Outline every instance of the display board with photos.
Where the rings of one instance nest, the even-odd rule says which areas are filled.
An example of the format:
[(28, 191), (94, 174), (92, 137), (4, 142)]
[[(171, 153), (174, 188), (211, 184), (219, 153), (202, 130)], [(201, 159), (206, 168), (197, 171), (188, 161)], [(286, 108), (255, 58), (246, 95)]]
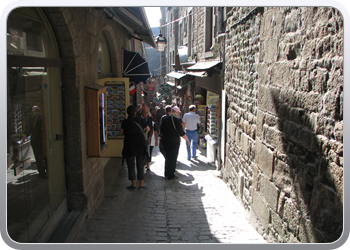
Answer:
[(107, 138), (118, 138), (122, 137), (119, 134), (121, 127), (121, 125), (126, 116), (125, 112), (126, 108), (125, 91), (125, 84), (110, 84), (106, 83), (108, 96), (107, 94)]

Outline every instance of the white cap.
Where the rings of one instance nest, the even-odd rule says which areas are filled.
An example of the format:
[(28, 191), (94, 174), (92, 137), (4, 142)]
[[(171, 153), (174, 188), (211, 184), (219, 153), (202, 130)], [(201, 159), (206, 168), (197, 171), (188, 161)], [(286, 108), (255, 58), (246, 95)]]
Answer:
[(181, 110), (176, 106), (175, 105), (172, 109), (172, 112), (179, 112)]

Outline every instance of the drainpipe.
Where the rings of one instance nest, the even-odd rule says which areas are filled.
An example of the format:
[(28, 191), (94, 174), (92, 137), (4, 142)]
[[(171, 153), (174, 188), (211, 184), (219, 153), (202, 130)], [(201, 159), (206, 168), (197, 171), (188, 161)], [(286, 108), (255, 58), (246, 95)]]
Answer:
[[(226, 35), (227, 35), (223, 26), (223, 9), (221, 6), (218, 10), (218, 26), (220, 29), (218, 36), (219, 43), (223, 38), (222, 47), (222, 56), (220, 51), (220, 61), (222, 61), (222, 67), (220, 72), (221, 84), (221, 89), (224, 90), (225, 72), (225, 55), (226, 39)], [(219, 125), (220, 125), (219, 134), (219, 141), (218, 139), (219, 145), (219, 155), (218, 160), (219, 158), (218, 166), (218, 170), (221, 170), (223, 163), (224, 165), (225, 159), (221, 159), (222, 150), (224, 153), (225, 151), (225, 145), (224, 148), (221, 147), (222, 143), (222, 137), (226, 134), (222, 135), (222, 133), (226, 133), (224, 127), (227, 123), (223, 124), (222, 123), (220, 118)], [(222, 107), (222, 102), (220, 102), (220, 112), (224, 112), (223, 111), (226, 107)], [(221, 99), (226, 98), (225, 96), (221, 96)], [(221, 114), (220, 117), (221, 118)]]
[(222, 68), (220, 72), (221, 77), (222, 75), (221, 86), (222, 91), (224, 88), (224, 76), (223, 76), (225, 72), (225, 54), (226, 40), (226, 36), (227, 34), (225, 32), (218, 35), (219, 40), (220, 38), (224, 38), (223, 39), (222, 47), (223, 47), (222, 51), (222, 55), (220, 55), (220, 57), (222, 56), (222, 58), (219, 59), (222, 60)]

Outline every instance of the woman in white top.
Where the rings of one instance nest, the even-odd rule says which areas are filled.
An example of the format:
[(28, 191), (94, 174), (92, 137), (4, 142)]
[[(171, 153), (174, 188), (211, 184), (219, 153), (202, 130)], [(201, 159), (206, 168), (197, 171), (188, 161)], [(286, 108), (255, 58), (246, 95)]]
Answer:
[(158, 132), (157, 134), (158, 128), (156, 128), (156, 123), (152, 121), (152, 124), (154, 128), (154, 132), (151, 138), (151, 143), (149, 145), (149, 153), (150, 157), (149, 158), (149, 162), (147, 164), (147, 169), (149, 172), (150, 168), (150, 165), (152, 157), (152, 153), (154, 146), (158, 146)]

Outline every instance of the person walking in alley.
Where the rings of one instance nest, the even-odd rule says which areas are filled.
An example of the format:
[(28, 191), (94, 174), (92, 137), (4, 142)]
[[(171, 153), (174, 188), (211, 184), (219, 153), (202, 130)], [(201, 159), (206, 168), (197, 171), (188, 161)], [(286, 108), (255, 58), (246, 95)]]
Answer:
[(197, 158), (196, 154), (198, 135), (197, 126), (200, 126), (201, 122), (200, 123), (200, 118), (198, 114), (196, 114), (196, 106), (194, 105), (190, 105), (189, 108), (189, 112), (184, 115), (182, 120), (186, 131), (186, 134), (191, 144), (192, 141), (192, 156), (191, 158), (191, 145), (187, 145), (187, 159), (189, 160), (193, 157), (195, 159)]
[[(137, 110), (134, 105), (130, 105), (127, 109), (128, 118), (123, 121), (121, 126), (120, 135), (125, 135), (124, 140), (124, 145), (122, 153), (126, 161), (128, 169), (128, 175), (131, 185), (127, 187), (130, 190), (136, 190), (136, 176), (139, 181), (139, 190), (143, 190), (147, 188), (144, 183), (144, 165), (145, 157), (147, 149), (147, 143), (144, 136), (144, 132), (147, 133), (150, 129), (145, 122), (141, 125), (135, 121)], [(137, 177), (135, 170), (135, 159), (136, 161)]]
[(158, 140), (158, 133), (156, 132), (157, 130), (155, 122), (152, 121), (152, 123), (154, 130), (153, 135), (151, 137), (151, 141), (149, 145), (149, 152), (148, 150), (149, 155), (149, 159), (146, 167), (148, 172), (150, 169), (150, 164), (152, 160), (152, 155), (153, 149), (156, 145), (156, 148), (159, 144), (158, 143), (159, 138)]
[(181, 137), (186, 140), (187, 145), (191, 145), (183, 129), (181, 119), (179, 119), (179, 108), (175, 105), (171, 110), (171, 114), (163, 117), (161, 121), (160, 133), (161, 135), (161, 142), (163, 149), (165, 153), (164, 155), (165, 159), (164, 174), (167, 179), (170, 180), (175, 178), (175, 174), (176, 164), (177, 159), (179, 150)]
[(152, 137), (155, 132), (154, 133), (154, 128), (151, 115), (150, 117), (149, 115), (149, 109), (146, 105), (142, 107), (141, 116), (143, 120), (147, 125), (150, 129), (150, 131), (144, 135), (148, 146), (145, 158), (145, 164), (147, 169), (149, 170), (149, 166), (151, 161), (151, 152), (152, 154), (150, 147)]
[(41, 178), (47, 178), (47, 169), (44, 158), (43, 146), (42, 125), (42, 120), (41, 111), (40, 107), (36, 105), (32, 107), (32, 116), (29, 120), (28, 126), (27, 130), (25, 130), (22, 140), (22, 144), (24, 143), (28, 136), (31, 136), (30, 142), (33, 150), (36, 161), (37, 169)]
[[(165, 108), (164, 110), (163, 105), (161, 102), (159, 105), (159, 109), (157, 109), (155, 117), (156, 121), (155, 121), (158, 128), (159, 130), (160, 126), (160, 121), (163, 115), (167, 114), (166, 113)], [(159, 132), (158, 130), (157, 132)]]
[(161, 138), (161, 134), (160, 129), (162, 122), (163, 118), (171, 114), (171, 106), (169, 105), (168, 104), (165, 108), (165, 113), (160, 119), (158, 127), (157, 126), (158, 131), (159, 145), (159, 149), (163, 156), (165, 157), (165, 153), (162, 143)]

